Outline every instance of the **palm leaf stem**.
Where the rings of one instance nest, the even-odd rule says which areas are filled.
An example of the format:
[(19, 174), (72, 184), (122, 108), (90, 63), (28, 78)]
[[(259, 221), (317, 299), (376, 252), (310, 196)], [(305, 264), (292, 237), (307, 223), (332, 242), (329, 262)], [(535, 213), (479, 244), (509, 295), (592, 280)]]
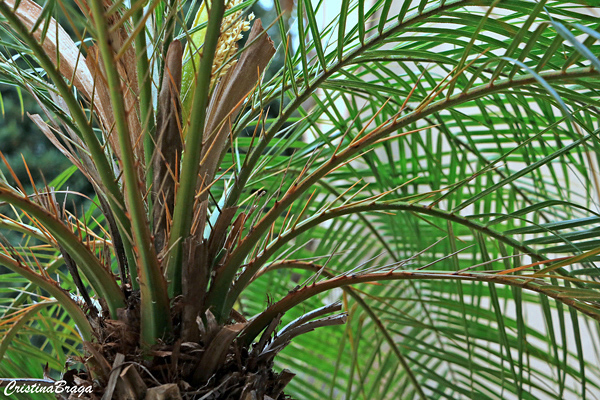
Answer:
[(229, 195), (225, 204), (227, 208), (237, 203), (242, 192), (256, 165), (270, 142), (279, 131), (284, 124), (293, 114), (314, 92), (318, 87), (334, 74), (350, 63), (356, 58), (371, 48), (380, 44), (387, 38), (407, 27), (420, 22), (432, 16), (448, 10), (468, 5), (474, 2), (473, 0), (456, 0), (443, 2), (440, 5), (432, 7), (418, 14), (413, 15), (402, 22), (396, 23), (388, 28), (385, 32), (372, 38), (353, 51), (348, 53), (346, 57), (324, 70), (315, 78), (313, 82), (307, 82), (305, 90), (298, 95), (286, 108), (276, 120), (271, 125), (252, 152), (247, 156)]
[[(547, 259), (528, 246), (510, 237), (472, 220), (455, 214), (431, 207), (407, 203), (372, 203), (364, 205), (339, 207), (317, 216), (308, 219), (287, 231), (275, 240), (249, 264), (235, 283), (229, 294), (221, 315), (228, 315), (236, 300), (247, 285), (252, 281), (253, 277), (275, 252), (290, 240), (325, 221), (345, 215), (357, 213), (384, 211), (400, 211), (431, 216), (462, 225), (472, 230), (493, 238), (529, 256), (536, 261), (547, 261)], [(560, 268), (556, 270), (563, 276), (569, 276), (568, 272)]]
[(109, 162), (103, 148), (95, 134), (82, 108), (72, 92), (70, 87), (65, 81), (51, 60), (46, 54), (43, 48), (5, 2), (0, 2), (0, 13), (9, 21), (10, 25), (26, 43), (34, 54), (38, 62), (54, 83), (61, 96), (65, 101), (79, 129), (74, 131), (82, 137), (87, 146), (104, 186), (108, 190), (107, 199), (110, 203), (122, 230), (122, 236), (129, 237), (130, 225), (125, 213), (125, 208), (123, 198)]
[[(27, 300), (30, 295), (29, 293), (32, 291), (32, 287), (36, 286), (33, 282), (28, 282), (26, 286), (24, 286), (22, 290), (13, 300), (10, 304), (10, 307), (7, 309), (16, 308), (21, 305)], [(54, 273), (58, 267), (64, 264), (64, 261), (60, 255), (52, 261), (53, 262), (48, 263), (44, 269), (46, 274)], [(2, 316), (6, 316), (6, 313)]]
[(30, 214), (38, 220), (53, 236), (62, 247), (71, 255), (83, 272), (93, 288), (97, 293), (105, 299), (109, 308), (111, 314), (115, 319), (117, 314), (117, 309), (124, 306), (125, 302), (124, 296), (111, 273), (103, 266), (95, 255), (80, 240), (71, 230), (52, 214), (43, 208), (24, 197), (20, 196), (5, 188), (0, 188), (0, 199)]
[[(398, 347), (389, 331), (381, 321), (377, 314), (366, 302), (354, 288), (350, 286), (345, 286), (341, 289), (355, 300), (358, 305), (366, 312), (382, 334), (395, 355), (404, 369), (418, 394), (421, 399), (427, 399), (422, 387), (418, 381), (408, 362)], [(323, 268), (323, 266), (317, 264), (291, 260), (275, 263), (260, 271), (260, 275), (272, 271), (279, 269), (292, 268), (297, 268), (310, 271), (317, 273), (321, 273), (324, 277), (331, 279), (336, 276)]]
[(73, 320), (79, 329), (83, 340), (90, 341), (92, 337), (92, 329), (85, 315), (79, 305), (77, 305), (67, 292), (62, 289), (54, 282), (48, 280), (12, 258), (4, 254), (0, 254), (0, 264), (1, 264), (12, 271), (21, 275), (37, 286), (51, 294), (62, 306)]
[[(140, 112), (140, 118), (144, 133), (143, 141), (144, 145), (146, 173), (146, 189), (150, 190), (153, 175), (152, 168), (152, 159), (154, 151), (155, 118), (152, 97), (152, 90), (151, 71), (147, 51), (147, 40), (145, 28), (141, 28), (135, 37), (136, 63), (139, 90)], [(143, 7), (140, 5), (133, 14), (133, 21), (136, 26), (145, 23)], [(152, 215), (152, 207), (149, 203), (149, 215)], [(147, 202), (151, 201), (150, 195)]]
[(115, 66), (114, 54), (109, 41), (107, 22), (104, 13), (104, 9), (101, 0), (91, 0), (90, 4), (95, 23), (98, 42), (105, 68), (118, 138), (121, 149), (121, 160), (125, 186), (125, 190), (131, 222), (137, 260), (138, 275), (141, 295), (141, 342), (143, 346), (151, 346), (160, 338), (170, 331), (170, 311), (166, 283), (162, 275), (158, 260), (153, 248), (149, 226), (142, 195), (145, 190), (140, 190), (141, 183), (138, 178), (139, 160), (135, 160), (127, 119), (120, 77)]
[(42, 301), (44, 302), (37, 303), (30, 306), (24, 311), (18, 315), (18, 319), (9, 329), (5, 331), (1, 340), (0, 341), (0, 360), (2, 360), (13, 339), (26, 324), (29, 320), (29, 319), (33, 317), (43, 308), (59, 304), (59, 301)]
[(0, 228), (3, 228), (22, 233), (28, 236), (36, 239), (44, 243), (53, 244), (52, 240), (39, 229), (33, 226), (27, 225), (4, 219), (0, 219)]
[(169, 285), (169, 295), (174, 296), (180, 294), (182, 289), (181, 277), (182, 273), (183, 241), (189, 236), (192, 220), (189, 213), (194, 207), (194, 198), (196, 193), (202, 148), (202, 143), (206, 117), (206, 109), (208, 105), (212, 67), (217, 44), (220, 35), (221, 23), (225, 10), (224, 0), (213, 0), (210, 10), (206, 35), (196, 81), (196, 85), (190, 115), (190, 122), (187, 132), (182, 159), (180, 182), (174, 209), (169, 243), (170, 251), (167, 261), (167, 273)]
[[(282, 212), (307, 190), (318, 181), (343, 163), (347, 161), (370, 145), (384, 138), (391, 133), (406, 127), (429, 115), (487, 95), (538, 82), (539, 77), (525, 75), (518, 78), (500, 81), (496, 83), (473, 88), (468, 92), (461, 93), (432, 103), (418, 111), (413, 112), (396, 120), (392, 120), (385, 126), (376, 129), (342, 151), (332, 156), (329, 161), (325, 163), (296, 186), (290, 189), (266, 214), (253, 228), (236, 249), (223, 268), (223, 273), (218, 276), (211, 288), (208, 304), (215, 305), (217, 310), (224, 306), (229, 286), (238, 270), (258, 239), (265, 233)], [(592, 67), (585, 67), (573, 69), (567, 72), (562, 71), (539, 74), (545, 81), (569, 80), (597, 75), (599, 73)], [(244, 285), (248, 283), (253, 272), (246, 270), (243, 274)], [(231, 294), (236, 298), (239, 294), (240, 287)], [(224, 307), (225, 314), (218, 314), (222, 317), (226, 316), (228, 307)]]
[(560, 290), (565, 288), (559, 288), (534, 277), (506, 275), (474, 272), (422, 271), (408, 271), (373, 273), (358, 275), (342, 275), (306, 286), (290, 293), (282, 299), (272, 305), (263, 312), (251, 320), (240, 336), (241, 343), (245, 345), (251, 344), (258, 334), (278, 315), (282, 314), (306, 300), (320, 293), (345, 286), (368, 282), (372, 282), (396, 280), (455, 280), (494, 283), (522, 288), (539, 293), (563, 303), (600, 322), (600, 309), (585, 303), (589, 300), (581, 301), (570, 296), (563, 296)]

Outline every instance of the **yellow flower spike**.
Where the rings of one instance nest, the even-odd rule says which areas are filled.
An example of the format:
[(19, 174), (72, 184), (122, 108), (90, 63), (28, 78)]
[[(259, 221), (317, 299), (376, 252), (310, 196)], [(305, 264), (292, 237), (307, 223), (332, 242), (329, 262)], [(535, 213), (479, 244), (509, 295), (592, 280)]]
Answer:
[[(254, 15), (250, 14), (247, 18), (241, 18), (242, 10), (239, 10), (224, 17), (221, 26), (221, 31), (216, 50), (212, 68), (211, 87), (236, 63), (233, 59), (230, 63), (226, 63), (237, 51), (237, 41), (243, 37), (243, 32), (250, 30), (250, 21), (254, 20)], [(182, 111), (183, 121), (188, 121), (190, 109), (192, 104), (192, 93), (194, 93), (196, 71), (199, 63), (206, 32), (205, 27), (191, 34), (185, 47), (183, 58), (182, 79)], [(193, 23), (192, 29), (196, 28), (208, 21), (208, 14), (205, 1), (200, 6)], [(226, 7), (225, 12), (241, 4), (243, 0), (230, 0)]]

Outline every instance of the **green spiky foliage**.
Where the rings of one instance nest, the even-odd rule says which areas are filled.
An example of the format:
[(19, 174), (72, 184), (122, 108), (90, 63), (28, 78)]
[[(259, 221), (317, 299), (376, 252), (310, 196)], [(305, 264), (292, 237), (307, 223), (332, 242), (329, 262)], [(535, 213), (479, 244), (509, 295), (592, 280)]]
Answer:
[[(301, 399), (595, 399), (600, 391), (598, 352), (600, 309), (598, 255), (600, 251), (599, 113), (600, 29), (593, 1), (512, 0), (372, 1), (275, 1), (276, 21), (254, 21), (244, 46), (234, 45), (249, 19), (243, 12), (255, 1), (163, 2), (45, 2), (6, 0), (0, 3), (2, 22), (1, 80), (32, 95), (43, 112), (29, 117), (75, 166), (50, 182), (34, 182), (27, 193), (12, 171), (0, 181), (1, 229), (13, 232), (2, 244), (0, 376), (45, 384), (61, 377), (81, 386), (94, 385), (90, 398), (143, 398), (151, 391), (178, 391), (183, 398)], [(79, 168), (96, 192), (84, 210), (70, 208), (66, 181)], [(283, 66), (265, 73), (275, 52), (268, 30), (288, 39), (275, 45)]]

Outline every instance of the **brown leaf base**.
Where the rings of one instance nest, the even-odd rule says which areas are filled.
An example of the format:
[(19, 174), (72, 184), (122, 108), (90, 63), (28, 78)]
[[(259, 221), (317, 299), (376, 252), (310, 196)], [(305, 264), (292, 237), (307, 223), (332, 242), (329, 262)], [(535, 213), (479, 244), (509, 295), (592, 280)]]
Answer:
[(114, 399), (123, 400), (168, 400), (191, 399), (214, 400), (281, 400), (291, 398), (282, 392), (295, 375), (286, 369), (279, 373), (274, 371), (272, 358), (256, 355), (227, 337), (236, 325), (217, 327), (203, 335), (198, 342), (184, 342), (178, 338), (154, 346), (145, 356), (137, 344), (139, 340), (139, 299), (132, 294), (127, 309), (119, 312), (119, 320), (100, 318), (95, 319), (96, 341), (83, 343), (87, 354), (78, 360), (86, 366), (86, 371), (68, 370), (63, 377), (71, 385), (93, 387), (93, 393), (59, 399), (77, 399), (104, 400)]

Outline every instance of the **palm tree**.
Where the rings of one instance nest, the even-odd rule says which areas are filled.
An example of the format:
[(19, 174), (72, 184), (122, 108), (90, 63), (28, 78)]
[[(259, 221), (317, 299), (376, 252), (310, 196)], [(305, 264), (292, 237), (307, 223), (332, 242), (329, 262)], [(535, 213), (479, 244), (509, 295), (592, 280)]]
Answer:
[[(600, 75), (598, 10), (583, 0), (566, 3), (551, 0), (321, 1), (273, 2), (278, 18), (267, 26), (245, 11), (257, 0), (85, 2), (6, 0), (0, 3), (3, 34), (0, 67), (2, 82), (20, 87), (36, 100), (44, 114), (28, 116), (74, 166), (49, 182), (33, 182), (29, 193), (8, 164), (0, 180), (1, 226), (8, 236), (1, 245), (0, 262), (4, 267), (0, 351), (0, 376), (28, 387), (50, 385), (60, 378), (73, 388), (92, 388), (86, 398), (282, 399), (289, 394), (296, 398), (477, 399), (597, 398), (600, 391), (597, 344), (600, 309), (596, 262), (599, 252), (598, 111)], [(84, 209), (74, 208), (66, 181), (78, 170), (92, 184), (94, 194)], [(330, 23), (319, 22), (330, 7), (338, 7)], [(267, 32), (284, 39), (275, 47)], [(274, 68), (273, 55), (283, 60), (280, 68)], [(43, 398), (38, 392), (22, 398)]]

